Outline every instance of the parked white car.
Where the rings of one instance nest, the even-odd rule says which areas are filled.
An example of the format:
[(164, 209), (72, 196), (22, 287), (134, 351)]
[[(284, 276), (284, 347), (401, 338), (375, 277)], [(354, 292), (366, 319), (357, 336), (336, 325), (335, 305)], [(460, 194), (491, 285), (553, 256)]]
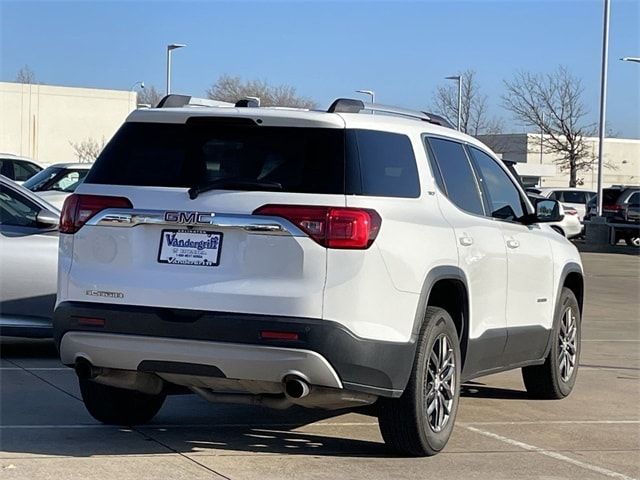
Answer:
[(58, 208), (62, 208), (64, 201), (82, 182), (88, 173), (92, 165), (88, 163), (60, 163), (49, 166), (23, 183), (24, 187), (34, 192), (39, 196)]
[(596, 195), (595, 191), (578, 188), (570, 188), (572, 187), (562, 188), (538, 188), (539, 194), (547, 198), (551, 198), (557, 200), (566, 206), (574, 208), (578, 213), (578, 221), (583, 222), (586, 211), (586, 205), (592, 197)]
[(572, 392), (579, 366), (583, 273), (577, 248), (547, 225), (561, 219), (559, 202), (547, 198), (530, 203), (521, 187), (487, 146), (429, 114), (345, 99), (336, 100), (326, 112), (252, 107), (246, 100), (233, 108), (199, 107), (179, 104), (180, 96), (167, 96), (156, 108), (134, 110), (101, 154), (85, 180), (64, 203), (60, 231), (59, 284), (53, 332), (64, 364), (75, 367), (85, 405), (95, 418), (105, 423), (131, 425), (150, 421), (176, 384), (216, 403), (242, 403), (284, 408), (294, 405), (332, 409), (375, 403), (382, 436), (391, 449), (406, 455), (434, 455), (446, 445), (454, 425), (462, 381), (519, 367), (530, 396), (558, 400)]
[[(567, 205), (560, 204), (559, 208), (559, 212), (562, 217), (561, 221), (553, 222), (549, 222), (549, 226), (563, 236), (567, 238), (574, 238), (580, 235), (583, 230), (583, 226), (579, 220), (577, 210)], [(528, 192), (527, 193), (528, 198), (533, 202), (546, 198), (539, 194)]]
[(32, 337), (52, 337), (52, 320), (56, 295), (57, 281), (58, 227), (60, 211), (18, 184), (0, 175), (0, 335), (5, 336)]
[(19, 184), (21, 184), (43, 169), (43, 167), (33, 160), (29, 158), (6, 153), (0, 153), (0, 175), (12, 180)]

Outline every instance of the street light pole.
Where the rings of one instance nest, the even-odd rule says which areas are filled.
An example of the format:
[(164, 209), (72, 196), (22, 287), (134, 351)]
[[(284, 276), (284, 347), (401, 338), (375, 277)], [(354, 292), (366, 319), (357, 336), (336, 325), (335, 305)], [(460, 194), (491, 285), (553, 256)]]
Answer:
[(597, 192), (598, 196), (597, 211), (598, 216), (602, 216), (603, 194), (602, 188), (603, 186), (603, 165), (604, 145), (605, 131), (606, 109), (607, 77), (608, 55), (609, 22), (610, 16), (610, 0), (604, 0), (604, 13), (603, 36), (601, 76), (600, 104), (599, 125), (598, 167)]
[(171, 88), (171, 62), (172, 50), (180, 48), (187, 46), (184, 44), (174, 44), (176, 43), (167, 45), (167, 49), (166, 72), (166, 95), (170, 94)]
[(455, 76), (444, 77), (449, 80), (456, 80), (458, 83), (458, 93), (457, 122), (457, 130), (461, 132), (461, 124), (462, 92), (462, 76), (459, 75)]
[(624, 57), (619, 60), (624, 61), (640, 63), (640, 57)]
[(543, 162), (543, 150), (544, 130), (544, 112), (541, 113), (540, 134), (540, 164), (544, 163)]
[(372, 90), (356, 90), (357, 93), (368, 95), (371, 97), (371, 103), (374, 104), (375, 102), (375, 92)]

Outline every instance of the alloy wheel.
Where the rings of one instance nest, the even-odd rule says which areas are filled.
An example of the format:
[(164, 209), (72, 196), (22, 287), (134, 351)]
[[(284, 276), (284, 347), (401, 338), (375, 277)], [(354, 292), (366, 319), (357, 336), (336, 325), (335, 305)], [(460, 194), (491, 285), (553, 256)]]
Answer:
[(571, 377), (575, 368), (577, 357), (577, 329), (576, 318), (571, 308), (567, 308), (562, 316), (558, 338), (558, 365), (560, 376), (563, 382), (567, 382)]
[(435, 432), (440, 432), (447, 424), (451, 415), (456, 391), (456, 373), (455, 356), (451, 341), (447, 335), (443, 333), (434, 342), (429, 357), (427, 366), (425, 386), (426, 412), (431, 429)]

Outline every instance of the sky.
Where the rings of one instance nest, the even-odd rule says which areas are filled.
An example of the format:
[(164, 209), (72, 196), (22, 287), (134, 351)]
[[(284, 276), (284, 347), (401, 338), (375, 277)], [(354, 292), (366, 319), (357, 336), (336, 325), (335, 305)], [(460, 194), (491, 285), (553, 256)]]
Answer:
[[(528, 131), (500, 106), (504, 82), (520, 71), (548, 73), (563, 65), (583, 81), (584, 101), (590, 111), (588, 122), (598, 121), (602, 35), (603, 0), (556, 0), (376, 2), (354, 1), (331, 2), (159, 1), (20, 1), (0, 0), (0, 81), (14, 81), (17, 71), (26, 64), (34, 71), (38, 82), (47, 84), (129, 90), (138, 80), (164, 91), (166, 44), (183, 43), (189, 46), (173, 53), (172, 92), (202, 96), (221, 74), (238, 75), (245, 79), (262, 79), (274, 84), (289, 84), (324, 108), (338, 97), (357, 97), (355, 89), (374, 89), (378, 102), (425, 110), (432, 103), (434, 90), (450, 75), (474, 68), (483, 93), (487, 95), (492, 114), (503, 118), (508, 132)], [(624, 56), (640, 57), (640, 0), (612, 0), (609, 53), (608, 126), (623, 138), (640, 138), (640, 64), (617, 60)]]

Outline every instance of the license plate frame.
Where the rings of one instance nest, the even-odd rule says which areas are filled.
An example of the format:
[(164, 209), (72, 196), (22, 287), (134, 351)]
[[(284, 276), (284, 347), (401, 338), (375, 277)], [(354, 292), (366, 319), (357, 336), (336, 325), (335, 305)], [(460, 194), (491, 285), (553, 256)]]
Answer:
[[(161, 232), (157, 258), (157, 262), (163, 264), (183, 266), (204, 267), (217, 267), (220, 263), (223, 234), (222, 232), (217, 232), (197, 229), (163, 229)], [(202, 241), (206, 241), (211, 238), (217, 238), (217, 245), (215, 257), (215, 261), (205, 258), (203, 262), (191, 261), (178, 261), (174, 260), (168, 255), (163, 255), (167, 250), (174, 249), (174, 254), (186, 255), (188, 250), (192, 250), (192, 254), (197, 252), (197, 247), (183, 246), (172, 246), (165, 244), (165, 235), (172, 233), (183, 237), (186, 235), (187, 238), (180, 238), (179, 240), (187, 240), (189, 235), (197, 235), (200, 239), (196, 238), (191, 240), (197, 242)]]

